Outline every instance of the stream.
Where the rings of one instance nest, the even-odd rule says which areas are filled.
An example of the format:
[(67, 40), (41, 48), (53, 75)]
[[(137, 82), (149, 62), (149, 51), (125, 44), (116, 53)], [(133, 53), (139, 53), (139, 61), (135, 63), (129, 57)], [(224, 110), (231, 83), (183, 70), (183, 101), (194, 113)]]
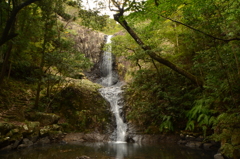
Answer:
[(127, 143), (117, 143), (113, 142), (109, 143), (79, 143), (71, 143), (63, 145), (59, 144), (53, 144), (41, 146), (33, 147), (28, 147), (30, 148), (15, 151), (5, 152), (0, 152), (0, 159), (75, 159), (78, 157), (85, 155), (93, 159), (213, 159), (213, 157), (216, 152), (210, 151), (204, 151), (200, 149), (192, 149), (174, 144), (167, 144), (163, 143), (157, 144), (149, 144)]

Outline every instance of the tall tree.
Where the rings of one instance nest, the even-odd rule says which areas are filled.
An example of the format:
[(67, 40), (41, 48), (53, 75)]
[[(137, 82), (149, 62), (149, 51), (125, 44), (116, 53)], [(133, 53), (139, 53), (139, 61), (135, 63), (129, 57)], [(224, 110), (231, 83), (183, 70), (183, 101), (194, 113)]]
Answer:
[(197, 85), (201, 87), (203, 85), (203, 81), (199, 78), (195, 76), (189, 72), (179, 67), (173, 63), (168, 60), (163, 58), (160, 56), (155, 52), (153, 50), (151, 47), (146, 45), (142, 40), (130, 26), (126, 20), (124, 16), (124, 13), (130, 10), (131, 10), (132, 6), (133, 2), (132, 4), (129, 0), (120, 1), (112, 0), (112, 4), (114, 5), (116, 9), (110, 9), (118, 12), (114, 15), (115, 22), (116, 21), (123, 26), (126, 30), (132, 37), (135, 41), (151, 58), (164, 65), (175, 71), (180, 74), (184, 76), (190, 80)]
[[(1, 24), (5, 24), (5, 26), (3, 28), (2, 34), (0, 38), (0, 47), (4, 44), (18, 35), (15, 31), (14, 26), (15, 28), (16, 17), (19, 12), (25, 7), (39, 0), (28, 0), (24, 2), (19, 4), (17, 3), (18, 1), (13, 0), (9, 0), (7, 6), (5, 1), (1, 1), (2, 4), (8, 8), (1, 8), (1, 12), (5, 12), (7, 11), (8, 13), (4, 14), (9, 16), (6, 18), (6, 22)], [(3, 82), (4, 76), (8, 65), (11, 52), (12, 44), (8, 44), (10, 45), (4, 56), (4, 58), (2, 68), (0, 74), (0, 89)]]

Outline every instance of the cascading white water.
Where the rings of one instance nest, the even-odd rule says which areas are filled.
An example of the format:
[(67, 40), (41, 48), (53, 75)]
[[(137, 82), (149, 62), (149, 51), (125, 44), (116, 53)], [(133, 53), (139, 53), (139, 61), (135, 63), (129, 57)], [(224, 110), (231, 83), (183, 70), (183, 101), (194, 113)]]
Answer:
[[(121, 86), (115, 85), (113, 85), (112, 79), (113, 74), (112, 65), (112, 58), (111, 47), (108, 47), (108, 51), (104, 52), (103, 59), (103, 68), (101, 68), (106, 70), (105, 75), (107, 75), (102, 82), (103, 85), (108, 86), (103, 88), (102, 88), (99, 90), (101, 94), (106, 100), (110, 102), (111, 107), (111, 111), (112, 111), (116, 119), (116, 124), (117, 126), (115, 132), (116, 130), (116, 142), (124, 142), (126, 141), (125, 137), (126, 138), (127, 125), (128, 124), (124, 123), (122, 116), (121, 118), (122, 103), (122, 91)], [(111, 37), (113, 36), (108, 36), (107, 40), (107, 44), (111, 43)]]
[[(112, 59), (111, 46), (109, 46), (111, 45), (107, 46), (107, 50), (105, 52), (104, 50), (103, 57), (102, 66), (102, 70), (105, 76), (105, 77), (102, 78), (102, 84), (105, 86), (111, 86), (112, 84)], [(110, 44), (111, 42), (112, 35), (108, 35), (110, 36), (107, 36), (106, 44)]]
[(125, 123), (124, 122), (120, 114), (121, 114), (120, 109), (122, 109), (122, 92), (121, 87), (115, 86), (112, 86), (110, 87), (101, 88), (100, 91), (100, 92), (105, 99), (109, 101), (111, 106), (111, 110), (113, 113), (116, 119), (116, 126), (117, 124), (116, 133), (116, 141), (119, 142), (124, 142), (126, 141), (125, 137), (126, 137), (127, 124)]

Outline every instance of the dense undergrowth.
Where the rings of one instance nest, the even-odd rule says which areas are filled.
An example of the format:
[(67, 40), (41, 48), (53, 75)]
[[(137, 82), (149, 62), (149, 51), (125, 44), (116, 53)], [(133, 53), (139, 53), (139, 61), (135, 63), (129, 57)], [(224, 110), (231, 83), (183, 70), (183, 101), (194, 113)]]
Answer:
[[(238, 133), (240, 129), (238, 125), (240, 117), (239, 113), (240, 109), (240, 85), (237, 62), (239, 59), (232, 55), (236, 53), (239, 58), (239, 52), (233, 52), (232, 48), (224, 44), (220, 44), (209, 49), (202, 50), (190, 56), (187, 55), (183, 58), (191, 58), (190, 67), (188, 61), (181, 61), (182, 65), (186, 68), (190, 68), (192, 72), (199, 73), (200, 78), (204, 79), (204, 86), (200, 87), (193, 84), (188, 80), (175, 72), (164, 66), (154, 63), (145, 57), (143, 59), (135, 56), (129, 51), (130, 55), (128, 57), (132, 63), (130, 67), (125, 76), (129, 83), (125, 89), (126, 93), (125, 95), (127, 103), (125, 108), (127, 120), (133, 122), (146, 133), (179, 133), (183, 131), (195, 132), (199, 132), (209, 140), (219, 141), (222, 145), (221, 149), (224, 155), (232, 157), (238, 156), (240, 142)], [(177, 61), (183, 57), (171, 56), (172, 60)], [(138, 59), (137, 64), (134, 62)]]
[[(193, 83), (188, 79), (167, 67), (150, 58), (147, 52), (142, 50), (127, 34), (125, 35), (114, 37), (113, 42), (113, 51), (119, 60), (119, 71), (124, 77), (128, 84), (126, 88), (126, 96), (127, 106), (126, 104), (127, 119), (136, 124), (146, 133), (167, 133), (194, 132), (199, 132), (204, 136), (206, 140), (213, 140), (221, 142), (221, 151), (225, 156), (238, 158), (240, 142), (238, 133), (240, 129), (238, 125), (240, 117), (240, 95), (239, 64), (240, 56), (239, 41), (226, 42), (213, 40), (198, 33), (194, 33), (190, 30), (187, 30), (181, 26), (175, 26), (169, 20), (159, 24), (147, 22), (142, 25), (135, 23), (134, 28), (137, 33), (141, 34), (143, 40), (160, 56), (169, 60), (182, 68), (195, 75), (195, 77), (203, 81), (203, 85), (199, 86)], [(155, 31), (144, 33), (144, 31), (151, 29)], [(157, 26), (161, 28), (157, 30)]]

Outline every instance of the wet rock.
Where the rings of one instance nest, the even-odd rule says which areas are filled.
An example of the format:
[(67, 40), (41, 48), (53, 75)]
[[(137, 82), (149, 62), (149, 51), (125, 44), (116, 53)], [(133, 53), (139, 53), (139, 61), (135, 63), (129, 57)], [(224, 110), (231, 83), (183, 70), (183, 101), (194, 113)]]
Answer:
[(82, 133), (70, 133), (66, 135), (63, 139), (64, 142), (68, 142), (75, 141), (83, 142), (85, 140), (83, 138), (84, 134)]
[(187, 144), (187, 141), (185, 140), (180, 140), (179, 139), (178, 144), (183, 145)]
[(181, 139), (184, 140), (185, 140), (185, 135), (181, 133), (180, 136)]
[(126, 142), (130, 143), (134, 143), (135, 142), (133, 138), (129, 136), (127, 136), (126, 141)]
[(104, 142), (109, 140), (109, 137), (106, 133), (106, 135), (98, 133), (91, 133), (87, 134), (81, 133), (70, 133), (66, 135), (63, 139), (63, 141), (68, 142), (76, 141), (80, 142), (91, 141), (96, 142), (94, 141), (99, 141)]
[(187, 142), (185, 146), (192, 148), (201, 148), (202, 146), (202, 142), (194, 141), (191, 141)]
[(8, 151), (12, 150), (12, 145), (9, 145), (1, 149), (1, 151)]
[(190, 135), (186, 135), (186, 140), (191, 141), (195, 141), (197, 139), (195, 137)]
[(23, 143), (19, 145), (18, 148), (19, 149), (20, 149), (32, 146), (33, 144), (33, 142), (26, 138), (24, 138), (22, 142)]
[(212, 149), (210, 148), (214, 145), (211, 143), (204, 143), (203, 146), (203, 148), (207, 150)]
[(86, 156), (82, 155), (84, 156), (76, 157), (76, 159), (90, 159), (90, 157)]
[(196, 148), (201, 148), (203, 144), (202, 142), (195, 142)]
[(201, 141), (201, 143), (204, 139), (204, 137), (202, 136), (200, 136), (196, 138), (196, 141)]
[(50, 142), (50, 141), (49, 137), (43, 137), (45, 138), (41, 138), (34, 144), (39, 145), (43, 145), (51, 143)]
[(214, 155), (214, 159), (224, 159), (224, 157), (219, 153), (218, 153)]
[(104, 141), (106, 136), (98, 133), (90, 133), (85, 135), (84, 135), (83, 139), (87, 141)]
[(192, 142), (187, 142), (185, 146), (192, 148), (196, 148), (196, 146), (195, 142), (194, 142), (190, 141)]
[(27, 136), (28, 139), (34, 143), (38, 140), (39, 136), (39, 131), (36, 131), (38, 132), (34, 132), (33, 134)]
[(49, 133), (49, 137), (51, 141), (52, 139), (52, 142), (56, 142), (62, 140), (62, 139), (64, 136), (62, 132), (63, 131), (50, 131)]
[(22, 140), (16, 140), (12, 146), (12, 149), (16, 149), (18, 147)]

